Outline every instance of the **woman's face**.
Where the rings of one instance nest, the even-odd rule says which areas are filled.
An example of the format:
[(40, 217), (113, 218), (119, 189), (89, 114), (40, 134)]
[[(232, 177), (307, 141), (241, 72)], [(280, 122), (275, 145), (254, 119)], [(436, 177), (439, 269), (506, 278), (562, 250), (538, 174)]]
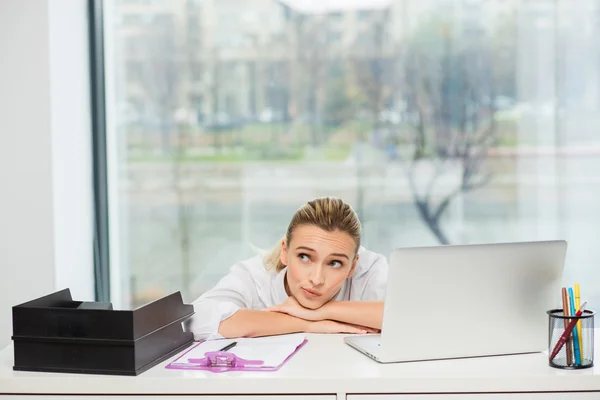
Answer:
[(286, 277), (286, 291), (292, 296), (303, 306), (310, 309), (316, 309), (322, 306), (330, 300), (337, 294), (345, 280), (353, 275), (358, 257), (356, 245), (351, 236), (345, 232), (329, 232), (312, 225), (301, 225), (294, 229), (290, 243), (282, 242), (281, 262), (288, 267)]

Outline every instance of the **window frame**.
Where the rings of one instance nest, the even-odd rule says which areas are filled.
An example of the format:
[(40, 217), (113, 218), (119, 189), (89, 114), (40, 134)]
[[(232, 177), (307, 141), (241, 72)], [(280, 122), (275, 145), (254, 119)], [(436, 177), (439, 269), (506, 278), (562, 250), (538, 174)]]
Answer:
[(106, 121), (105, 65), (104, 50), (104, 1), (88, 0), (89, 40), (90, 82), (92, 138), (92, 160), (93, 164), (92, 173), (94, 209), (94, 231), (93, 235), (94, 265), (94, 292), (96, 301), (110, 302), (110, 260), (109, 237), (108, 179)]

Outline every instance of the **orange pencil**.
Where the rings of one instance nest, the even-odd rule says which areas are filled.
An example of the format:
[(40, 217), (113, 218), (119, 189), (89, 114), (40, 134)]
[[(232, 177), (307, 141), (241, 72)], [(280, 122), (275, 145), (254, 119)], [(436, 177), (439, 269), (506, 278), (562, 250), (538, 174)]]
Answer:
[[(572, 339), (570, 334), (566, 343), (566, 364), (570, 366), (572, 363), (573, 356), (572, 351)], [(567, 291), (564, 286), (562, 289), (562, 297), (563, 315), (568, 316), (570, 315)], [(568, 323), (568, 319), (563, 319), (564, 323), (564, 328), (567, 329)]]

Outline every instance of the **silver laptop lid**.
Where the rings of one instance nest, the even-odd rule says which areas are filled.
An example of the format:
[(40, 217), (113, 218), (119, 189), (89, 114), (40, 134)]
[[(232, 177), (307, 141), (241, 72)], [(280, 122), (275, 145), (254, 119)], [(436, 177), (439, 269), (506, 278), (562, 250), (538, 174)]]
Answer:
[(381, 361), (405, 361), (510, 354), (543, 351), (547, 345), (548, 318), (546, 311), (560, 304), (561, 294), (560, 290), (567, 245), (565, 241), (534, 242), (443, 246), (396, 249), (391, 254), (381, 339)]

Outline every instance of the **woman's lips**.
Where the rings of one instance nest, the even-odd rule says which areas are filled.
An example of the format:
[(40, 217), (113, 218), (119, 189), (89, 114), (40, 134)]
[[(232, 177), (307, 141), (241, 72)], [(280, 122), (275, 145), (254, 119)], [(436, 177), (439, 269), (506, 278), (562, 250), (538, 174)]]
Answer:
[(318, 297), (322, 295), (321, 293), (313, 289), (301, 287), (305, 295), (310, 298), (314, 298)]

